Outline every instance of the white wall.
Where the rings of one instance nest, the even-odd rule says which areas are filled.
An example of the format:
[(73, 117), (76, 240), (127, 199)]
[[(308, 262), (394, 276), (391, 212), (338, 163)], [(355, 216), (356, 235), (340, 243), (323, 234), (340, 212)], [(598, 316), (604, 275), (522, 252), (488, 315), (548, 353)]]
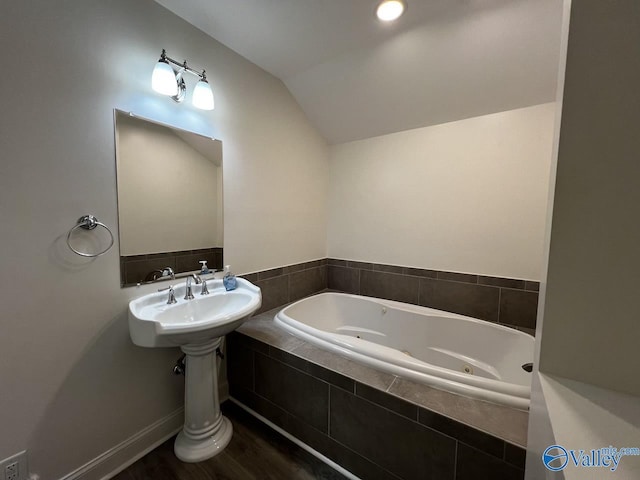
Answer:
[[(80, 215), (91, 212), (117, 232), (113, 108), (117, 108), (223, 140), (224, 148), (225, 259), (238, 273), (325, 257), (327, 149), (282, 83), (149, 0), (135, 2), (88, 0), (54, 1), (36, 0), (28, 2), (3, 2), (0, 18), (0, 39), (5, 51), (20, 62), (17, 68), (7, 67), (0, 79), (3, 96), (0, 135), (2, 158), (0, 162), (0, 305), (0, 459), (27, 448), (32, 469), (45, 480), (56, 479), (182, 406), (182, 380), (169, 372), (180, 352), (173, 349), (144, 349), (133, 346), (129, 338), (126, 313), (128, 300), (157, 287), (121, 289), (117, 245), (106, 255), (91, 261), (71, 254), (63, 239)], [(177, 58), (187, 58), (194, 67), (205, 68), (216, 97), (216, 110), (206, 113), (153, 94), (150, 88), (150, 74), (162, 48)]]
[[(215, 241), (223, 236), (218, 231), (218, 210), (222, 210), (222, 202), (218, 202), (218, 175), (222, 176), (222, 168), (191, 146), (182, 138), (163, 126), (125, 115), (119, 115), (117, 121), (117, 157), (119, 236), (121, 256), (223, 247)], [(219, 148), (210, 141), (214, 151)]]
[(562, 116), (557, 143), (557, 163), (553, 196), (553, 215), (548, 228), (548, 267), (542, 287), (536, 336), (538, 356), (535, 365), (528, 438), (527, 479), (640, 479), (640, 457), (623, 457), (620, 469), (614, 473), (600, 468), (577, 468), (570, 465), (560, 474), (548, 473), (541, 461), (541, 454), (548, 445), (558, 444), (570, 449), (591, 449), (611, 446), (618, 447), (640, 447), (640, 380), (636, 370), (640, 362), (638, 351), (638, 286), (640, 227), (635, 218), (640, 200), (640, 168), (636, 159), (640, 148), (637, 127), (640, 123), (638, 85), (640, 81), (640, 32), (637, 21), (640, 16), (640, 4), (632, 1), (603, 2), (596, 0), (565, 1), (564, 40), (566, 47), (566, 70), (562, 100)]
[(638, 337), (628, 333), (638, 330), (638, 312), (640, 257), (640, 224), (637, 220), (637, 209), (640, 204), (640, 164), (636, 159), (640, 150), (640, 136), (636, 133), (640, 120), (640, 96), (637, 88), (640, 83), (640, 30), (636, 21), (640, 16), (640, 5), (636, 2), (601, 2), (586, 0), (572, 4), (552, 226), (544, 326), (541, 339), (540, 371), (640, 396), (640, 378), (637, 374), (638, 356)]
[(329, 194), (328, 251), (330, 257), (442, 270), (535, 280), (540, 280), (554, 121), (554, 103), (535, 106), (352, 142), (331, 147)]

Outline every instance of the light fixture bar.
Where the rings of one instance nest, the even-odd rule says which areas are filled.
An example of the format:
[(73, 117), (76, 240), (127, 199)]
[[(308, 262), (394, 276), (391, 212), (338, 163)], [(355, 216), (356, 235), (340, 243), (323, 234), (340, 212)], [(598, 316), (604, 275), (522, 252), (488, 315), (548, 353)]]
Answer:
[(202, 73), (192, 68), (187, 65), (187, 61), (185, 60), (181, 63), (174, 59), (166, 55), (165, 49), (163, 49), (161, 55), (161, 59), (169, 62), (179, 67), (184, 71), (185, 71), (199, 77), (201, 79), (205, 78), (205, 70), (202, 71)]

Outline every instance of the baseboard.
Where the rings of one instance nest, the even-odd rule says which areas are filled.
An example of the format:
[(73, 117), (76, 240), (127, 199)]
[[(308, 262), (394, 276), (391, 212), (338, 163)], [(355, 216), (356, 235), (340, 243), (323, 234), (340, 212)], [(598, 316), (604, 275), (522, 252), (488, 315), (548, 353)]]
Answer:
[(61, 478), (60, 480), (108, 480), (148, 453), (180, 431), (184, 422), (184, 408), (180, 408), (167, 416), (150, 425), (72, 472)]
[(348, 479), (351, 480), (360, 480), (360, 478), (355, 475), (308, 445), (273, 423), (272, 422), (238, 400), (233, 397), (229, 397), (229, 400), (283, 436), (317, 458), (321, 461), (340, 473)]

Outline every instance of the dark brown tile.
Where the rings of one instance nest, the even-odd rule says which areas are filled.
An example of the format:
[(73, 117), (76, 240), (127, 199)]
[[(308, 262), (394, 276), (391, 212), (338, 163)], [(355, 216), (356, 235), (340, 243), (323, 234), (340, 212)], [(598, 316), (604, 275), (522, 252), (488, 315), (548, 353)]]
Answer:
[(348, 260), (346, 265), (350, 268), (355, 268), (365, 270), (372, 270), (373, 268), (373, 264), (371, 263), (366, 262), (352, 261)]
[(301, 357), (284, 351), (276, 347), (270, 347), (269, 354), (272, 358), (287, 364), (314, 377), (322, 380), (326, 382), (347, 390), (353, 392), (355, 383), (354, 380), (347, 377), (337, 372), (328, 369), (307, 360)]
[(438, 280), (426, 279), (420, 279), (420, 305), (426, 306), (481, 319), (498, 322), (499, 289), (495, 287)]
[(476, 480), (480, 479), (503, 480), (524, 480), (524, 470), (518, 469), (503, 461), (463, 444), (458, 444), (457, 458), (456, 463), (456, 480)]
[[(346, 377), (380, 389), (385, 390), (391, 385), (395, 377), (388, 373), (358, 363), (336, 354), (307, 343), (303, 344), (293, 349), (292, 352), (308, 360), (313, 364), (322, 366), (328, 371), (336, 372)], [(338, 384), (334, 381), (327, 379), (328, 382)]]
[(284, 274), (289, 274), (291, 273), (300, 271), (305, 269), (305, 263), (301, 263), (297, 264), (288, 266), (283, 269)]
[(209, 264), (208, 265), (210, 269), (214, 269), (217, 271), (222, 271), (224, 268), (224, 264), (223, 249), (221, 248), (217, 248), (219, 249), (215, 249), (214, 256), (214, 261), (213, 265)]
[(391, 265), (378, 264), (374, 264), (373, 266), (373, 270), (391, 273), (402, 274), (404, 273), (404, 267)]
[(526, 281), (525, 284), (525, 290), (538, 292), (540, 287), (540, 283), (538, 282), (530, 281)]
[(478, 276), (478, 284), (516, 289), (524, 289), (526, 281), (515, 279), (494, 277), (484, 276)]
[(468, 283), (473, 283), (473, 284), (477, 283), (478, 278), (477, 275), (471, 274), (451, 272), (438, 271), (437, 276), (438, 280), (445, 280), (461, 282)]
[(135, 261), (125, 263), (125, 274), (126, 284), (135, 284), (140, 282), (144, 282), (148, 275), (155, 270), (161, 270), (166, 267), (170, 267), (175, 270), (175, 258), (168, 259), (163, 257), (158, 259)]
[(522, 448), (506, 442), (505, 443), (504, 460), (509, 463), (521, 469), (525, 469), (526, 457), (526, 450)]
[(330, 436), (342, 444), (366, 458), (374, 459), (377, 464), (402, 478), (409, 479), (415, 478), (436, 480), (453, 478), (455, 458), (455, 441), (447, 437), (354, 395), (339, 389), (331, 387)]
[(432, 270), (423, 269), (408, 267), (404, 267), (403, 272), (406, 275), (422, 277), (433, 278), (437, 278), (438, 271)]
[(285, 429), (294, 436), (332, 460), (355, 475), (364, 480), (399, 480), (399, 478), (362, 456), (294, 417), (289, 414)]
[(332, 265), (346, 267), (347, 265), (347, 261), (345, 260), (328, 258), (328, 265)]
[(165, 258), (166, 259), (182, 255), (188, 255), (192, 253), (191, 251), (187, 250), (185, 251), (163, 252), (148, 254), (144, 255), (148, 260)]
[(313, 363), (308, 363), (307, 368), (307, 373), (330, 384), (348, 391), (353, 392), (355, 388), (355, 381), (341, 374)]
[(421, 408), (418, 414), (419, 423), (420, 423), (478, 449), (499, 459), (503, 458), (505, 442), (495, 437), (439, 414), (432, 411)]
[[(122, 256), (120, 258), (122, 262), (126, 263), (131, 262), (143, 260), (147, 260), (148, 259), (148, 255), (144, 254), (140, 255)], [(166, 254), (167, 258), (173, 255)]]
[(360, 383), (356, 383), (355, 391), (356, 395), (385, 408), (412, 420), (417, 420), (418, 416), (418, 407), (397, 397), (382, 391)]
[(258, 281), (258, 277), (257, 273), (251, 273), (249, 274), (245, 274), (241, 275), (241, 277), (252, 283), (256, 283)]
[(328, 288), (339, 291), (354, 294), (359, 294), (360, 290), (360, 270), (349, 268), (330, 265), (328, 267)]
[(235, 383), (230, 383), (230, 391), (232, 397), (261, 415), (281, 428), (286, 429), (288, 420), (290, 414), (280, 407), (252, 391), (240, 387)]
[(360, 294), (363, 295), (409, 303), (416, 304), (418, 303), (419, 286), (420, 278), (374, 271), (362, 270), (360, 281)]
[[(216, 249), (217, 248), (205, 248), (203, 249), (195, 249), (188, 252), (188, 253), (195, 254), (202, 254), (215, 253)], [(175, 252), (176, 255), (179, 253)]]
[(323, 265), (324, 264), (323, 260), (319, 259), (317, 260), (315, 260), (307, 262), (304, 263), (304, 268), (307, 269), (319, 267)]
[(258, 272), (258, 279), (260, 280), (264, 280), (275, 277), (280, 276), (284, 274), (284, 271), (282, 267), (278, 267), (280, 268), (277, 268), (261, 271)]
[[(535, 337), (535, 329), (523, 327), (512, 327), (515, 328), (518, 330), (528, 334), (534, 337)], [(508, 324), (507, 326), (509, 326)]]
[(227, 341), (226, 357), (227, 363), (227, 375), (229, 382), (246, 389), (253, 390), (254, 368), (253, 351), (237, 341), (238, 337), (236, 336)]
[(261, 353), (268, 354), (269, 352), (269, 345), (259, 340), (250, 336), (245, 335), (237, 331), (235, 331), (226, 336), (227, 342), (227, 348), (232, 349), (236, 344), (241, 346)]
[(255, 392), (295, 416), (306, 422), (315, 428), (323, 432), (327, 432), (328, 406), (328, 384), (270, 358), (256, 353), (254, 357), (255, 361)]
[(192, 271), (201, 269), (201, 265), (199, 262), (203, 260), (207, 262), (208, 266), (213, 267), (216, 262), (216, 254), (210, 250), (205, 253), (200, 253), (178, 256), (176, 256), (176, 273), (183, 272)]
[(300, 357), (291, 354), (278, 348), (274, 347), (269, 347), (269, 356), (277, 360), (301, 371), (306, 372), (307, 370), (308, 361)]
[(501, 289), (499, 322), (505, 324), (528, 328), (535, 329), (536, 325), (538, 294), (534, 292), (506, 289)]
[(289, 283), (290, 301), (294, 301), (326, 289), (327, 287), (327, 266), (317, 266), (315, 267), (298, 272), (292, 273), (289, 276)]
[(528, 419), (528, 412), (455, 394), (423, 385), (398, 377), (390, 388), (389, 392), (406, 399), (427, 409), (442, 414), (459, 422), (479, 429), (496, 437), (515, 444), (525, 446), (527, 441)]
[(289, 303), (289, 282), (288, 276), (282, 276), (264, 280), (259, 280), (254, 283), (262, 289), (262, 306), (256, 313), (264, 312)]

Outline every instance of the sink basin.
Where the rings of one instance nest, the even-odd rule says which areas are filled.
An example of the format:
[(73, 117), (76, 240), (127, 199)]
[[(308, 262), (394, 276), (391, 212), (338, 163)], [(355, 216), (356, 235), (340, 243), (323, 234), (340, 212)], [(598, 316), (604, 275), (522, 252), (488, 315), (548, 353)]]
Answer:
[(186, 288), (184, 281), (174, 288), (176, 304), (167, 304), (168, 292), (155, 292), (131, 301), (129, 305), (129, 324), (132, 341), (137, 345), (145, 347), (167, 347), (198, 343), (223, 336), (234, 330), (261, 306), (261, 292), (259, 288), (244, 279), (238, 278), (238, 288), (227, 293), (221, 280), (207, 280), (209, 295), (200, 296), (201, 286), (193, 284), (193, 294), (195, 298), (191, 300), (184, 300)]
[(246, 280), (237, 278), (238, 285), (235, 290), (226, 292), (222, 280), (207, 280), (209, 295), (201, 295), (202, 286), (192, 285), (193, 300), (185, 300), (186, 282), (182, 281), (174, 290), (176, 303), (168, 305), (169, 291), (148, 294), (129, 303), (129, 324), (131, 340), (137, 345), (144, 347), (166, 347), (179, 346), (185, 355), (185, 419), (183, 428), (176, 438), (173, 450), (179, 459), (186, 462), (199, 462), (220, 454), (231, 440), (233, 428), (229, 420), (221, 414), (218, 393), (218, 357), (221, 352), (222, 337), (235, 329), (246, 320), (261, 306), (261, 290)]

